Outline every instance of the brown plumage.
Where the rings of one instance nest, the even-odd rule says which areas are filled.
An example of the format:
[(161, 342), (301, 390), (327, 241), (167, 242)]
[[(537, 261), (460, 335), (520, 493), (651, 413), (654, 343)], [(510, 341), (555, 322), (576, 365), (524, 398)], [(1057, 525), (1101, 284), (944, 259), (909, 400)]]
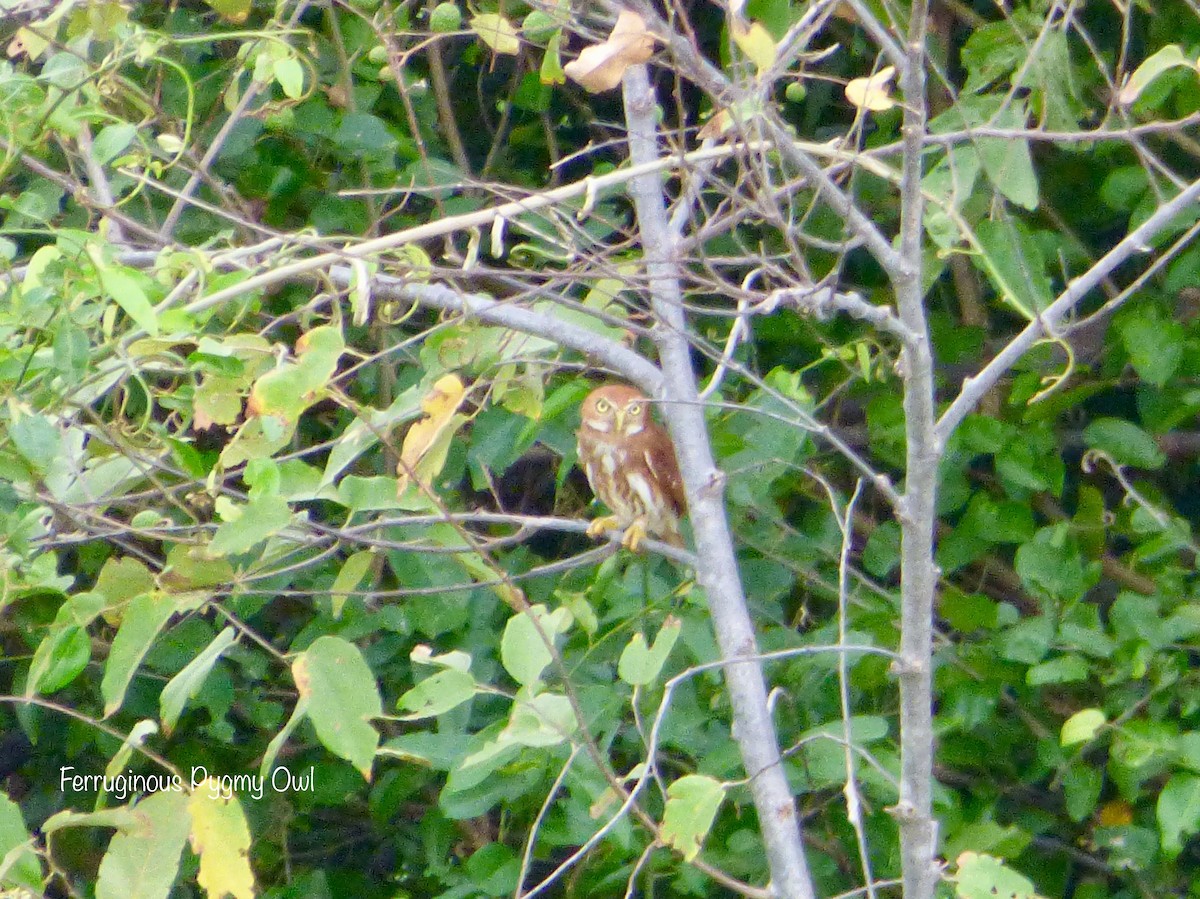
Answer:
[(622, 542), (633, 551), (643, 536), (652, 535), (680, 548), (684, 545), (677, 524), (686, 509), (685, 495), (673, 445), (666, 431), (650, 418), (650, 400), (633, 388), (621, 385), (610, 385), (593, 390), (582, 403), (582, 425), (577, 434), (579, 460), (596, 495), (615, 514), (594, 521), (587, 532), (596, 537), (609, 528), (618, 527), (625, 531)]

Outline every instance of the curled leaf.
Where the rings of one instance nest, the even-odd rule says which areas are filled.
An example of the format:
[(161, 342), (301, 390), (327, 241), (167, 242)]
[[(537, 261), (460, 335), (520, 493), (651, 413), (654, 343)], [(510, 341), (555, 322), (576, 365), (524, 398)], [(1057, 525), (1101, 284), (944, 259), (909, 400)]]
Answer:
[(1121, 89), (1118, 98), (1120, 104), (1128, 106), (1137, 101), (1143, 91), (1161, 74), (1170, 69), (1178, 67), (1200, 68), (1200, 61), (1194, 62), (1186, 57), (1178, 44), (1169, 44), (1142, 62)]
[(776, 46), (774, 40), (766, 29), (759, 23), (752, 23), (748, 26), (735, 17), (729, 30), (736, 45), (754, 64), (759, 76), (771, 68), (776, 56)]
[(858, 108), (880, 113), (893, 108), (896, 104), (890, 97), (891, 83), (896, 73), (895, 66), (887, 66), (870, 77), (853, 79), (846, 85), (845, 92), (848, 101)]
[(425, 416), (410, 427), (403, 441), (400, 461), (397, 467), (398, 480), (397, 495), (403, 495), (409, 487), (414, 473), (421, 482), (426, 482), (440, 471), (449, 448), (449, 439), (465, 419), (456, 414), (465, 397), (466, 389), (459, 377), (450, 373), (437, 380), (420, 405)]
[(646, 62), (652, 54), (656, 38), (648, 32), (645, 22), (639, 14), (626, 10), (621, 12), (608, 38), (602, 43), (586, 47), (577, 58), (563, 66), (563, 73), (591, 93), (599, 93), (616, 87), (620, 82), (626, 69), (630, 66)]

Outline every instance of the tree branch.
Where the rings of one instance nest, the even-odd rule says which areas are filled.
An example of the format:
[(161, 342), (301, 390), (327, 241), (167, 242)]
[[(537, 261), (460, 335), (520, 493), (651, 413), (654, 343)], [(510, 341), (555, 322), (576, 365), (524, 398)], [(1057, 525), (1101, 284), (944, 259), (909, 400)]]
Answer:
[(1054, 332), (1056, 327), (1075, 306), (1110, 273), (1137, 253), (1147, 252), (1150, 241), (1186, 208), (1200, 199), (1200, 180), (1196, 180), (1172, 200), (1162, 205), (1143, 223), (1119, 242), (1084, 274), (1073, 280), (1061, 294), (1017, 335), (976, 376), (964, 380), (960, 392), (938, 420), (936, 434), (938, 445), (942, 446), (966, 416), (980, 400), (1039, 339)]
[[(697, 550), (697, 577), (706, 594), (718, 644), (725, 659), (757, 654), (757, 643), (739, 576), (723, 498), (724, 477), (714, 462), (690, 357), (675, 240), (671, 237), (660, 174), (650, 171), (632, 180), (631, 187), (649, 280), (651, 303), (657, 323), (655, 340), (662, 364), (664, 413), (680, 462)], [(814, 893), (801, 838), (794, 800), (782, 766), (776, 733), (770, 714), (762, 670), (757, 664), (730, 664), (724, 669), (733, 712), (733, 731), (749, 778), (776, 895), (790, 899), (813, 899)], [(637, 166), (647, 165), (659, 157), (654, 98), (645, 66), (632, 66), (624, 75), (624, 102), (631, 161)]]

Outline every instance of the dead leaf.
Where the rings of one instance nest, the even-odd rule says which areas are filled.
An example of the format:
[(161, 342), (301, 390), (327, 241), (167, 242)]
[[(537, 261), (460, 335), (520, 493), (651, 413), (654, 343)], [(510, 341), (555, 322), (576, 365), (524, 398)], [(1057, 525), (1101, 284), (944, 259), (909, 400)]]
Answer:
[(897, 72), (894, 66), (887, 66), (870, 77), (853, 79), (846, 85), (845, 94), (850, 103), (858, 108), (881, 113), (892, 108), (897, 104), (890, 98), (891, 82)]
[(656, 38), (647, 31), (645, 22), (639, 14), (625, 10), (620, 13), (612, 31), (605, 42), (584, 48), (576, 59), (563, 66), (563, 73), (591, 93), (598, 93), (612, 89), (619, 85), (628, 66), (645, 63), (652, 55)]
[[(413, 424), (406, 434), (402, 445), (400, 462), (397, 467), (398, 482), (397, 493), (401, 496), (406, 492), (415, 473), (422, 481), (437, 474), (445, 460), (445, 451), (449, 446), (442, 445), (440, 453), (430, 451), (438, 447), (439, 441), (447, 430), (462, 423), (463, 417), (456, 414), (465, 397), (466, 390), (458, 375), (449, 374), (437, 380), (430, 391), (422, 401), (422, 410), (426, 416)], [(442, 459), (433, 458), (440, 455)]]

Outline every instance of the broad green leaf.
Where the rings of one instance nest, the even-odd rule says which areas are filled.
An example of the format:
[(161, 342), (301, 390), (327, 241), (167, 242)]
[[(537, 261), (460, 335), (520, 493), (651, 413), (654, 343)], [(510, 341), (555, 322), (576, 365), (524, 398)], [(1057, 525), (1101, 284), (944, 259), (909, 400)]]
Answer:
[(398, 425), (421, 415), (421, 404), (428, 388), (418, 384), (404, 391), (384, 410), (365, 410), (364, 414), (349, 425), (331, 450), (321, 481), (321, 487), (333, 484), (339, 475), (357, 458), (377, 443), (380, 435), (387, 435)]
[(117, 303), (141, 329), (152, 336), (159, 334), (159, 326), (156, 314), (145, 292), (137, 280), (120, 268), (98, 263), (97, 270), (103, 292)]
[(335, 619), (340, 619), (343, 607), (350, 593), (356, 590), (364, 578), (369, 572), (377, 554), (369, 550), (365, 550), (354, 553), (346, 559), (332, 585), (330, 591), (332, 614)]
[(710, 830), (725, 793), (726, 788), (721, 782), (704, 775), (685, 775), (672, 783), (667, 790), (668, 799), (664, 813), (661, 831), (662, 840), (679, 851), (687, 862), (694, 860)]
[(996, 899), (1002, 895), (1006, 899), (1037, 899), (1037, 895), (1030, 880), (1007, 866), (998, 858), (973, 852), (964, 852), (956, 859), (957, 871), (955, 878), (957, 896), (963, 899)]
[[(43, 834), (48, 835), (62, 829), (73, 827), (111, 827), (124, 832), (132, 832), (140, 827), (141, 821), (132, 809), (126, 806), (122, 806), (88, 813), (83, 813), (67, 810), (52, 815), (40, 828)], [(60, 784), (63, 789), (81, 793), (85, 788), (84, 774), (74, 774), (75, 768), (67, 766), (60, 773)]]
[(236, 630), (232, 627), (226, 627), (208, 646), (167, 683), (160, 695), (160, 711), (164, 732), (169, 735), (172, 731), (187, 702), (196, 696), (218, 659), (236, 640)]
[(1183, 847), (1183, 838), (1200, 831), (1200, 775), (1178, 773), (1171, 776), (1159, 795), (1156, 811), (1163, 844), (1163, 852), (1169, 859), (1178, 856)]
[(557, 745), (567, 740), (577, 730), (578, 724), (569, 700), (564, 696), (551, 693), (530, 694), (529, 688), (521, 688), (514, 700), (509, 721), (498, 737), (500, 743), (517, 744), (530, 747), (545, 747)]
[(1091, 741), (1105, 724), (1107, 720), (1103, 711), (1097, 708), (1089, 708), (1077, 712), (1065, 721), (1061, 729), (1060, 744), (1065, 747)]
[(32, 660), (26, 686), (26, 695), (50, 695), (73, 681), (85, 668), (91, 657), (91, 639), (85, 627), (73, 625), (54, 629), (39, 645)]
[[(5, 870), (0, 879), (1, 885), (22, 887), (34, 891), (34, 895), (42, 895), (42, 872), (40, 860), (32, 849), (33, 842), (24, 822), (20, 808), (5, 793), (0, 793), (0, 858), (4, 863)], [(22, 849), (18, 848), (26, 845), (31, 848)]]
[(105, 701), (105, 717), (110, 716), (120, 707), (129, 684), (137, 668), (160, 632), (174, 613), (188, 611), (203, 602), (203, 598), (171, 596), (160, 592), (149, 592), (137, 596), (129, 602), (119, 629), (112, 643), (101, 684), (101, 693)]
[(410, 713), (401, 717), (405, 720), (413, 720), (440, 715), (471, 699), (477, 693), (477, 686), (474, 679), (468, 672), (454, 668), (446, 668), (423, 680), (400, 697), (399, 706)]
[(435, 33), (448, 33), (456, 31), (461, 27), (462, 19), (462, 13), (457, 3), (447, 0), (434, 7), (430, 14), (430, 30)]
[(552, 660), (552, 656), (545, 640), (553, 642), (558, 634), (565, 632), (571, 621), (570, 613), (561, 608), (550, 614), (544, 605), (539, 604), (511, 618), (505, 628), (500, 647), (501, 662), (512, 677), (523, 686), (531, 687), (539, 682), (542, 673)]
[(287, 97), (294, 100), (300, 99), (303, 95), (303, 67), (296, 57), (289, 55), (275, 60), (273, 64), (273, 72), (275, 79)]
[(483, 42), (495, 52), (499, 54), (516, 55), (520, 50), (520, 42), (517, 30), (504, 16), (494, 13), (483, 13), (474, 16), (471, 20), (470, 27)]
[(664, 664), (682, 629), (682, 622), (672, 616), (667, 618), (656, 637), (652, 647), (647, 647), (646, 640), (643, 634), (636, 632), (623, 652), (618, 663), (618, 673), (622, 681), (634, 686), (643, 686), (653, 683), (658, 677)]
[(1104, 774), (1102, 770), (1085, 763), (1071, 765), (1062, 777), (1065, 807), (1071, 820), (1078, 822), (1085, 819), (1094, 812), (1104, 784)]
[(1147, 86), (1161, 74), (1171, 68), (1180, 67), (1196, 68), (1198, 63), (1186, 57), (1178, 44), (1170, 44), (1163, 47), (1140, 64), (1122, 87), (1119, 94), (1119, 102), (1127, 106), (1135, 103)]
[(977, 226), (976, 235), (982, 252), (976, 262), (993, 283), (1001, 300), (1005, 301), (1027, 318), (1032, 318), (1049, 305), (1054, 297), (1041, 250), (1024, 224), (1007, 216), (996, 220), (984, 221)]
[(60, 458), (63, 452), (62, 437), (58, 429), (46, 416), (39, 414), (23, 414), (9, 426), (8, 432), (17, 451), (37, 471), (44, 472), (53, 460)]
[(561, 60), (561, 48), (562, 33), (559, 29), (550, 37), (543, 55), (539, 71), (539, 80), (542, 85), (560, 85), (566, 83), (566, 76), (563, 70)]
[(298, 689), (307, 706), (307, 713), (321, 741), (330, 751), (354, 765), (369, 782), (375, 752), (379, 742), (379, 735), (371, 720), (382, 715), (382, 705), (375, 677), (357, 647), (340, 637), (322, 636), (293, 662), (292, 671)]
[(129, 123), (121, 123), (106, 126), (96, 135), (92, 148), (92, 154), (95, 161), (101, 165), (106, 165), (114, 159), (125, 150), (137, 135), (137, 127)]
[(218, 505), (218, 510), (229, 516), (217, 529), (207, 551), (214, 556), (229, 556), (246, 552), (288, 527), (292, 521), (292, 511), (287, 502), (278, 496), (268, 494), (259, 497), (244, 506), (237, 506), (231, 502), (223, 506)]
[(1162, 387), (1170, 381), (1181, 363), (1184, 353), (1184, 329), (1180, 324), (1151, 308), (1143, 310), (1130, 310), (1130, 314), (1119, 320), (1118, 329), (1124, 346), (1134, 367), (1140, 376), (1156, 386)]
[(231, 896), (235, 899), (255, 899), (254, 876), (249, 863), (251, 839), (246, 819), (236, 795), (223, 794), (221, 783), (210, 776), (195, 787), (188, 802), (188, 808), (191, 818), (191, 848), (200, 857), (198, 882), (210, 898)]
[(1113, 418), (1100, 418), (1087, 425), (1083, 434), (1085, 442), (1089, 447), (1104, 451), (1120, 464), (1151, 470), (1159, 469), (1166, 463), (1166, 456), (1159, 448), (1153, 437), (1132, 422)]
[(187, 840), (191, 822), (188, 810), (188, 797), (184, 791), (165, 790), (146, 797), (132, 807), (141, 825), (134, 830), (114, 835), (102, 860), (96, 885), (96, 899), (167, 899), (178, 875), (181, 855)]

